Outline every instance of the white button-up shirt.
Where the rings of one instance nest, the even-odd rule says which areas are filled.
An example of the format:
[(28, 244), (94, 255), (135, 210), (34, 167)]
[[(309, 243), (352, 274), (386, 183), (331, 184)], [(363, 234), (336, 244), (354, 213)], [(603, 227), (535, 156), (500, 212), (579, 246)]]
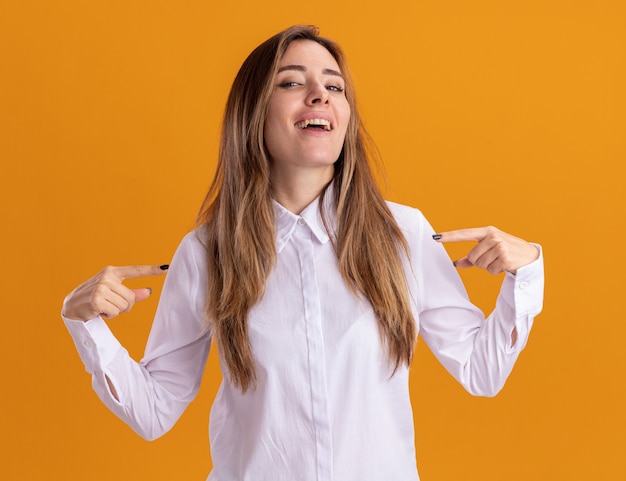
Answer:
[[(406, 366), (401, 366), (394, 375), (382, 346), (376, 318), (368, 301), (352, 293), (339, 274), (336, 255), (315, 201), (298, 216), (276, 204), (278, 261), (268, 279), (264, 297), (249, 313), (249, 331), (258, 381), (257, 387), (243, 394), (228, 381), (227, 371), (212, 408), (210, 419), (210, 437), (213, 465), (209, 481), (417, 481), (413, 421)], [(117, 415), (142, 436), (151, 440), (168, 431), (197, 393), (211, 342), (204, 320), (207, 278), (206, 259), (201, 230), (186, 235), (171, 262), (143, 360), (133, 361), (100, 317), (85, 323), (64, 319), (100, 398)], [(487, 318), (468, 301), (466, 292), (444, 248), (431, 237), (434, 232), (418, 210), (393, 203), (389, 205), (410, 246), (410, 261), (404, 261), (412, 305), (421, 336), (445, 368), (472, 394), (493, 396), (502, 386), (526, 342), (535, 315), (541, 311), (543, 288), (542, 258), (518, 270), (516, 276), (506, 274), (494, 312)], [(114, 384), (119, 401), (110, 393), (105, 376)], [(511, 347), (511, 331), (517, 329), (516, 345)]]

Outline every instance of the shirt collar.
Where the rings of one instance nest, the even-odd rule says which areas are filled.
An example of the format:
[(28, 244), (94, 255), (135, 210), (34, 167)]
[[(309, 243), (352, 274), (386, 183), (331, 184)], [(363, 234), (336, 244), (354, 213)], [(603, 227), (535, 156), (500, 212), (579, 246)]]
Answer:
[[(274, 204), (276, 219), (276, 244), (277, 252), (281, 252), (284, 247), (291, 238), (298, 225), (298, 222), (304, 221), (311, 231), (316, 239), (322, 244), (327, 243), (330, 239), (329, 235), (323, 222), (319, 207), (320, 197), (318, 197), (310, 204), (298, 215), (293, 213), (274, 200)], [(333, 189), (332, 183), (327, 187), (324, 197), (324, 209), (329, 227), (334, 230), (335, 214), (333, 207)]]

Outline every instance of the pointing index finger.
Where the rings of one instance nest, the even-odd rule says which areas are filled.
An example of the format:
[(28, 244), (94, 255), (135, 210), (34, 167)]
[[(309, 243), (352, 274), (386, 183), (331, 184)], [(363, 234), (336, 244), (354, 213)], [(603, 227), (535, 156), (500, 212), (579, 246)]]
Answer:
[(480, 241), (484, 239), (488, 232), (488, 228), (484, 227), (472, 228), (462, 229), (438, 233), (433, 238), (439, 242), (452, 242), (475, 241)]
[(133, 266), (124, 266), (116, 267), (116, 273), (120, 279), (127, 279), (145, 277), (159, 275), (164, 273), (169, 267), (169, 265), (135, 265)]

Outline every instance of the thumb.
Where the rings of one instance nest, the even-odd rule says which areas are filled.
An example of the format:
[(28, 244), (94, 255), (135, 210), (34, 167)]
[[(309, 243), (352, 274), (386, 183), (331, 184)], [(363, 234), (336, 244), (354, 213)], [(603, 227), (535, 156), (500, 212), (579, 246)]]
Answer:
[(133, 291), (135, 295), (135, 302), (143, 301), (149, 297), (151, 296), (152, 290), (151, 288), (143, 288), (139, 289), (133, 289)]
[(466, 257), (457, 260), (453, 262), (454, 266), (458, 268), (466, 268), (473, 267), (473, 265), (470, 260)]

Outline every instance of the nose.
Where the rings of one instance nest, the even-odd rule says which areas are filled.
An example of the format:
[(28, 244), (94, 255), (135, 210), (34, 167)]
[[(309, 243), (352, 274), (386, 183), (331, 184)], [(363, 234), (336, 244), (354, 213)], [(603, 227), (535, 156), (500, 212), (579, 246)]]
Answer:
[(312, 88), (308, 94), (306, 100), (307, 105), (314, 105), (327, 104), (329, 100), (329, 94), (327, 90), (322, 86), (317, 86)]

